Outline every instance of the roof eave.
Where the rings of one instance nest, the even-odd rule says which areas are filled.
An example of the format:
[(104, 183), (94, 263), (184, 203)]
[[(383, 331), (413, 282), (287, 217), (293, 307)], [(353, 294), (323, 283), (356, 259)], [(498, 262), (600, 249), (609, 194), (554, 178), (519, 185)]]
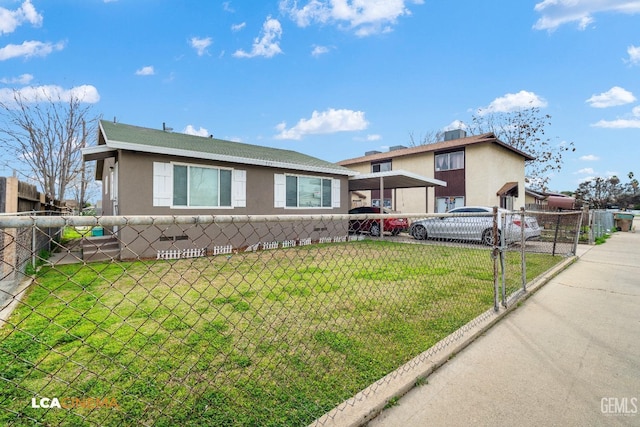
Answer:
[(312, 172), (324, 173), (336, 175), (353, 176), (357, 174), (356, 172), (342, 167), (338, 169), (326, 167), (299, 164), (261, 159), (254, 159), (245, 157), (224, 155), (215, 153), (197, 152), (177, 148), (165, 147), (158, 147), (141, 144), (125, 142), (121, 141), (107, 140), (107, 146), (113, 149), (119, 149), (131, 151), (139, 151), (148, 153), (168, 155), (235, 163), (294, 170)]

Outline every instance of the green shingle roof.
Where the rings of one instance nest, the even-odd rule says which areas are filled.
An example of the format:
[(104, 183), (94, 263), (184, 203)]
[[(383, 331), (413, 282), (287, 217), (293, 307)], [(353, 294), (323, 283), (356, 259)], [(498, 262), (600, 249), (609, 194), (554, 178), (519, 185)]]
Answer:
[(111, 148), (131, 150), (222, 161), (298, 170), (331, 173), (341, 175), (355, 175), (354, 171), (330, 162), (294, 151), (267, 147), (223, 140), (219, 139), (164, 131), (102, 120), (100, 124), (101, 132), (104, 138), (104, 143)]

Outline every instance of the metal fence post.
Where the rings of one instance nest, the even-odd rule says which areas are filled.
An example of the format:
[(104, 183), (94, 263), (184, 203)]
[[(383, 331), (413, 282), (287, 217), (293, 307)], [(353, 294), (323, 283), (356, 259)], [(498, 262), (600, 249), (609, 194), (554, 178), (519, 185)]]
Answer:
[(553, 245), (552, 256), (555, 256), (559, 230), (560, 224), (560, 215), (559, 213), (555, 216), (557, 217)]
[(499, 284), (498, 267), (498, 259), (499, 255), (498, 238), (499, 231), (498, 230), (498, 209), (495, 205), (493, 208), (493, 247), (492, 251), (493, 265), (494, 291), (494, 311), (498, 312), (499, 310), (498, 300), (499, 296), (498, 288)]
[(526, 282), (527, 284), (526, 275), (526, 263), (525, 248), (526, 250), (525, 229), (526, 224), (525, 215), (525, 208), (521, 207), (520, 215), (521, 227), (521, 264), (522, 284), (522, 288), (526, 293)]
[(583, 208), (579, 217), (576, 229), (577, 230), (576, 235), (574, 241), (573, 251), (573, 255), (577, 255), (577, 247), (579, 243), (584, 216), (585, 210), (587, 208)]

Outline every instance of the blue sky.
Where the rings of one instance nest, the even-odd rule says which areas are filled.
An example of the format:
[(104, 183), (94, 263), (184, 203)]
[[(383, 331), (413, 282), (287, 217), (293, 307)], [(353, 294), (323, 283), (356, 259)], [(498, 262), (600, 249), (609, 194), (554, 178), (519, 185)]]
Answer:
[[(177, 131), (255, 144), (295, 150), (330, 161), (338, 161), (396, 145), (408, 145), (411, 139), (467, 123), (478, 109), (500, 112), (536, 104), (553, 119), (546, 133), (557, 144), (573, 141), (577, 151), (565, 155), (564, 170), (550, 179), (550, 190), (574, 190), (583, 179), (614, 174), (625, 178), (630, 170), (640, 176), (640, 0), (496, 0), (492, 1), (380, 0), (217, 1), (209, 0), (0, 0), (0, 99), (5, 100), (17, 89), (25, 95), (43, 89), (61, 94), (78, 93), (105, 119), (160, 129), (163, 122)], [(3, 167), (0, 176), (12, 173)]]

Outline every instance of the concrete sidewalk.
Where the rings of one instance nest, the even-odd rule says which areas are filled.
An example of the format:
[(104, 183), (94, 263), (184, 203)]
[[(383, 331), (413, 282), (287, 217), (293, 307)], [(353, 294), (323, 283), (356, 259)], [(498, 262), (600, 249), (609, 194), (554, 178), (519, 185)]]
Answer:
[(429, 376), (425, 385), (414, 388), (399, 400), (397, 405), (387, 409), (369, 423), (369, 427), (453, 426), (593, 426), (640, 425), (640, 233), (614, 233), (605, 244), (592, 247), (580, 256), (579, 260), (553, 279), (469, 346)]

